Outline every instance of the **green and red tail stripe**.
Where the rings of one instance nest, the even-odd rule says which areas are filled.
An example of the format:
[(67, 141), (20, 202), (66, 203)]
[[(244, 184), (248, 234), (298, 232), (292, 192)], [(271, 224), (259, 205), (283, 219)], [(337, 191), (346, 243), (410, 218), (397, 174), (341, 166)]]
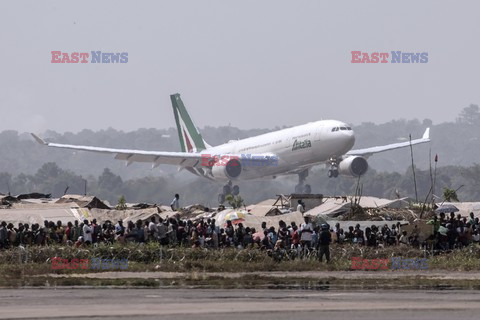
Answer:
[(194, 124), (185, 107), (179, 93), (170, 95), (178, 133), (181, 147), (181, 151), (186, 152), (194, 153), (199, 152), (203, 150), (208, 146), (203, 139), (200, 133)]

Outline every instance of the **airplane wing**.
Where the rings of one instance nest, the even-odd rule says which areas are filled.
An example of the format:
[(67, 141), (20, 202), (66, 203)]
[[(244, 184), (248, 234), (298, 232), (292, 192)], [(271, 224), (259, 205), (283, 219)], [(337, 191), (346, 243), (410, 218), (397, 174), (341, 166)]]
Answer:
[[(244, 161), (243, 155), (228, 154), (224, 155), (211, 155), (198, 153), (180, 152), (151, 151), (107, 148), (101, 147), (86, 146), (62, 144), (46, 142), (35, 134), (31, 133), (33, 137), (39, 144), (51, 147), (101, 153), (108, 154), (113, 154), (115, 159), (126, 161), (127, 166), (134, 162), (152, 163), (152, 168), (154, 168), (161, 164), (177, 165), (183, 167), (205, 167), (206, 165), (202, 165), (202, 161), (207, 162), (211, 160), (214, 156), (217, 161), (224, 161), (235, 158)], [(276, 155), (266, 154), (253, 154), (249, 155), (253, 159), (244, 159), (253, 162), (254, 162), (261, 166), (260, 162), (271, 163), (272, 159)], [(277, 157), (275, 161), (279, 161)]]
[(377, 153), (396, 149), (418, 144), (430, 142), (429, 134), (430, 132), (430, 128), (427, 128), (423, 134), (422, 138), (404, 142), (391, 144), (383, 146), (377, 146), (363, 149), (351, 150), (345, 155), (354, 156), (362, 156), (367, 158), (373, 154)]
[(140, 150), (118, 149), (99, 147), (74, 145), (51, 143), (45, 141), (39, 137), (32, 133), (31, 134), (34, 139), (40, 144), (51, 147), (83, 151), (87, 151), (115, 155), (114, 159), (123, 160), (129, 165), (134, 162), (152, 163), (153, 168), (161, 164), (166, 164), (177, 165), (185, 167), (194, 167), (201, 164), (201, 154), (197, 153), (177, 152), (169, 152), (147, 151)]

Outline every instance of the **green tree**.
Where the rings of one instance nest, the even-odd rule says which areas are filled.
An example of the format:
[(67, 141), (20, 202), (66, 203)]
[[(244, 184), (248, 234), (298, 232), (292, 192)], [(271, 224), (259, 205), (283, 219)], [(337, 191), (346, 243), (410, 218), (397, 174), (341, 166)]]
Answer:
[(46, 181), (50, 179), (54, 179), (58, 177), (59, 177), (62, 172), (62, 170), (56, 163), (52, 162), (48, 162), (48, 163), (43, 164), (41, 168), (40, 167), (35, 175), (35, 179), (37, 183), (41, 183), (42, 181)]
[(118, 200), (118, 202), (116, 206), (116, 210), (126, 210), (127, 208), (125, 196), (122, 195)]
[(446, 202), (450, 202), (454, 201), (459, 202), (458, 196), (457, 195), (456, 190), (445, 187), (443, 189), (443, 197)]
[(237, 209), (242, 207), (243, 205), (244, 207), (244, 201), (240, 196), (236, 196), (236, 197), (230, 194), (226, 196), (225, 199), (229, 204), (232, 208)]
[(479, 106), (474, 104), (470, 104), (470, 106), (463, 108), (459, 115), (458, 121), (462, 123), (467, 123), (465, 124), (473, 125), (480, 124), (480, 110)]
[(103, 172), (98, 179), (98, 184), (100, 188), (108, 190), (117, 190), (122, 186), (123, 182), (121, 177), (112, 173), (110, 169), (106, 168), (105, 168)]

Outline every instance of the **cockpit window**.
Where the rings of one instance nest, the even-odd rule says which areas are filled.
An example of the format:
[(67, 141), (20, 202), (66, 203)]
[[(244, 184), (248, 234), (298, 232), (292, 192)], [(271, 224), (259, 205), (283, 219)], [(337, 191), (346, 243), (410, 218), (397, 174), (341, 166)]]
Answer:
[(342, 131), (350, 131), (353, 129), (350, 127), (335, 127), (331, 129), (331, 132)]

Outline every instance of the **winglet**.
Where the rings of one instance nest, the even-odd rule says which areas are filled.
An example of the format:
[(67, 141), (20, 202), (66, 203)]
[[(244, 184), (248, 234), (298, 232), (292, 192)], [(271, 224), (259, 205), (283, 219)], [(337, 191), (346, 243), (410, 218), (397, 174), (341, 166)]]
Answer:
[(32, 133), (31, 134), (36, 141), (38, 143), (43, 145), (47, 145), (49, 144), (42, 139), (36, 135)]
[(429, 139), (430, 128), (428, 127), (425, 131), (422, 137), (422, 139)]

